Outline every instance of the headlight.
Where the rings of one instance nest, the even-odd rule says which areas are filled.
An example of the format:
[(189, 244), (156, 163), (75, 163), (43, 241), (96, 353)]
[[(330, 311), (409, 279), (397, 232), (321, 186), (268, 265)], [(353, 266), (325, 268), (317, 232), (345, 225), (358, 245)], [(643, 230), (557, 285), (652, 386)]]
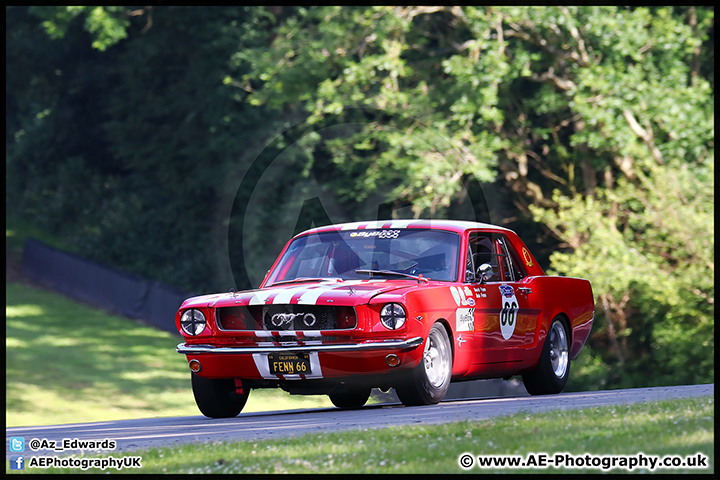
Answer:
[(406, 314), (403, 306), (397, 303), (389, 303), (382, 308), (380, 315), (381, 323), (387, 328), (393, 330), (399, 329), (404, 325), (406, 318)]
[(206, 319), (204, 315), (200, 310), (194, 309), (186, 310), (181, 317), (181, 328), (186, 334), (194, 336), (202, 333), (206, 325)]

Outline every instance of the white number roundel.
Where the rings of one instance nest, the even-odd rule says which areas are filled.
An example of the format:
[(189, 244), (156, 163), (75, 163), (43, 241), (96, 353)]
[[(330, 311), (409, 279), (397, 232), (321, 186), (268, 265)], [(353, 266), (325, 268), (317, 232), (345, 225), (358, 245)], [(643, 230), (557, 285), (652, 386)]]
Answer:
[(518, 308), (518, 302), (513, 289), (507, 285), (503, 285), (500, 287), (502, 303), (502, 309), (500, 313), (500, 327), (503, 338), (507, 340), (511, 338), (514, 332), (517, 320)]

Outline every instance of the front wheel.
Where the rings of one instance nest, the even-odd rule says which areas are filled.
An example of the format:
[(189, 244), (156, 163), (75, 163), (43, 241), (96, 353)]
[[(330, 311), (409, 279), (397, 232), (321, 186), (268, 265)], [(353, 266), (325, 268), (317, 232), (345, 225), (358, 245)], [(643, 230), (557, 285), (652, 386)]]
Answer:
[(556, 318), (552, 322), (542, 350), (540, 359), (536, 368), (522, 376), (526, 390), (532, 395), (556, 394), (562, 391), (568, 380), (570, 363), (569, 358), (569, 336), (563, 320)]
[(234, 417), (238, 415), (246, 404), (249, 394), (249, 390), (245, 388), (245, 392), (242, 396), (236, 393), (235, 383), (233, 379), (210, 379), (204, 378), (192, 373), (192, 388), (196, 403), (201, 413), (207, 417), (214, 418), (225, 418)]
[(395, 387), (396, 393), (403, 404), (407, 406), (437, 404), (445, 397), (450, 384), (452, 368), (452, 354), (451, 345), (446, 330), (439, 322), (432, 326), (427, 339), (422, 359), (420, 363), (410, 374), (409, 378)]
[(365, 405), (370, 396), (371, 388), (363, 387), (358, 387), (354, 388), (351, 388), (347, 391), (328, 394), (331, 401), (336, 407), (344, 409), (352, 409), (359, 408)]

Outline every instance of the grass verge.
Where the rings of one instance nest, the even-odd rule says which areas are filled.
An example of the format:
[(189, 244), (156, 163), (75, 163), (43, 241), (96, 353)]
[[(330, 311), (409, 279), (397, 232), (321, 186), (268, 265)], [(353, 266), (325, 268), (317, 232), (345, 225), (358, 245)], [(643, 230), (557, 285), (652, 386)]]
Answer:
[[(684, 467), (653, 470), (658, 473), (714, 473), (714, 397), (705, 397), (575, 410), (564, 410), (530, 415), (523, 413), (481, 421), (467, 421), (438, 425), (409, 426), (326, 434), (311, 434), (274, 440), (242, 442), (218, 442), (123, 452), (126, 456), (141, 456), (142, 469), (121, 471), (125, 473), (228, 474), (245, 473), (490, 473), (604, 473), (600, 468), (479, 468), (476, 464), (466, 471), (459, 466), (459, 457), (465, 453), (477, 456), (499, 455), (519, 456), (527, 462), (530, 454), (546, 454), (554, 459), (556, 454), (568, 454), (575, 457), (618, 455), (630, 456), (637, 455), (665, 457), (671, 455), (696, 459), (698, 453), (707, 457), (707, 467), (698, 469)], [(609, 473), (645, 473), (651, 471), (649, 467), (637, 467), (631, 470), (616, 468)], [(76, 473), (71, 469), (26, 469), (26, 472), (51, 473)], [(109, 456), (87, 453), (74, 458), (97, 458)], [(106, 469), (104, 473), (114, 473), (118, 470)], [(90, 469), (94, 474), (102, 471)]]
[[(142, 325), (135, 321), (107, 314), (59, 295), (21, 284), (7, 283), (6, 288), (6, 425), (10, 427), (101, 421), (135, 418), (199, 415), (190, 386), (190, 375), (185, 358), (174, 350), (183, 337)], [(244, 411), (266, 411), (333, 406), (326, 396), (293, 397), (280, 390), (256, 390), (251, 393)]]

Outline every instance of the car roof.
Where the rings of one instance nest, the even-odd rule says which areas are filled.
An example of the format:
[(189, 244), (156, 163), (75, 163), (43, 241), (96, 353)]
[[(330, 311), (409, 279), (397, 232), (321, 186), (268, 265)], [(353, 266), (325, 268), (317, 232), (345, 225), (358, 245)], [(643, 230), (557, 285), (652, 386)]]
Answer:
[(415, 228), (445, 230), (461, 233), (467, 230), (478, 229), (504, 231), (510, 231), (509, 229), (495, 225), (484, 223), (457, 220), (421, 219), (399, 219), (395, 220), (387, 220), (365, 221), (338, 224), (319, 227), (307, 230), (297, 236), (331, 231), (346, 230), (385, 229), (398, 229)]

